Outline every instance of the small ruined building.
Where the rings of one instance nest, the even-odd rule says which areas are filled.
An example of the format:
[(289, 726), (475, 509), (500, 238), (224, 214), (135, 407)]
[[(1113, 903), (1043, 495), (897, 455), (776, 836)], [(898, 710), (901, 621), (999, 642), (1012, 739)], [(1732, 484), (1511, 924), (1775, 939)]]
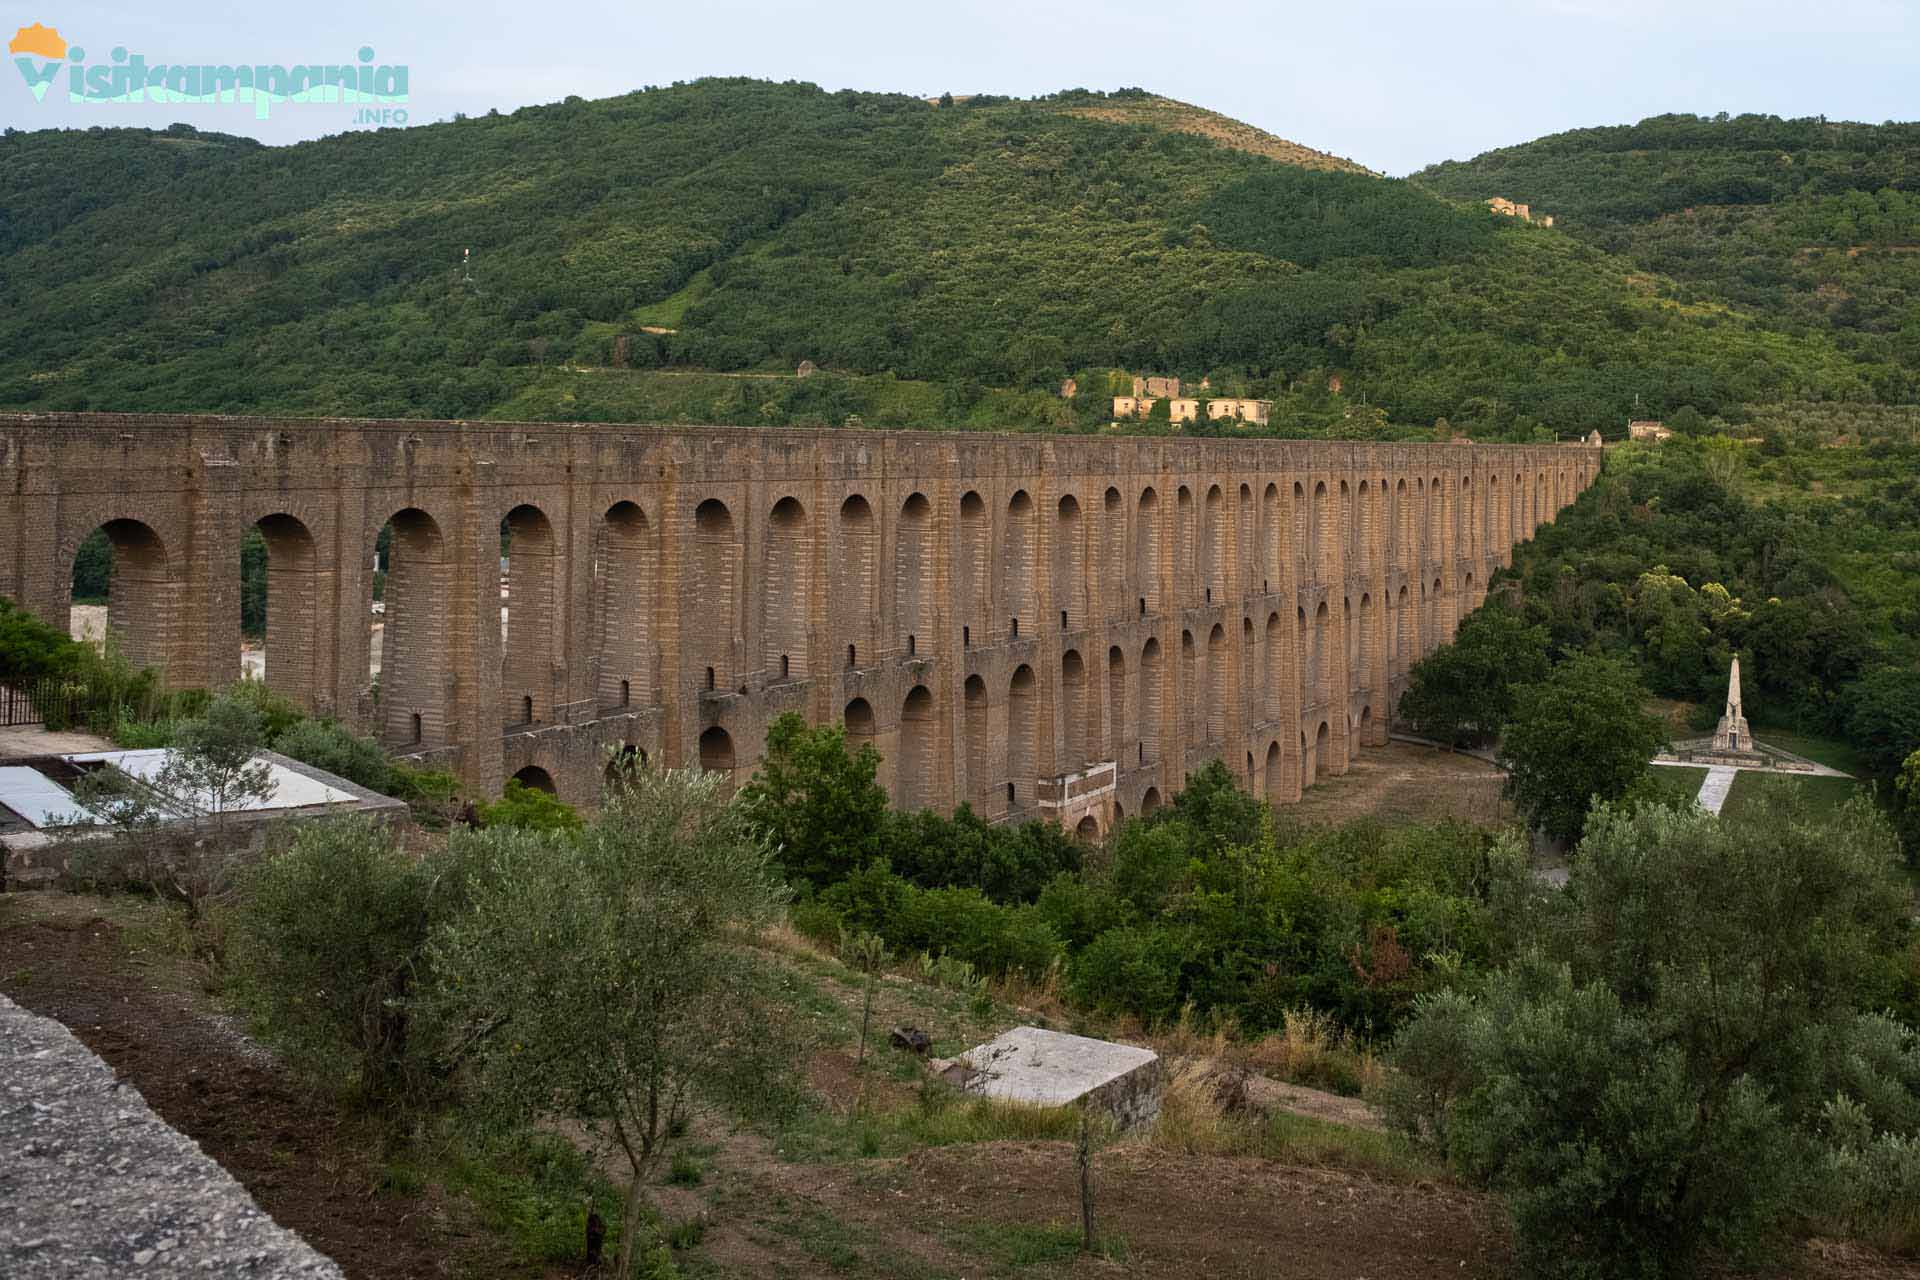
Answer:
[[(1269, 419), (1272, 401), (1248, 398), (1223, 397), (1205, 401), (1208, 420), (1235, 419), (1248, 423), (1265, 424)], [(1146, 417), (1160, 397), (1115, 396), (1112, 413), (1116, 419)], [(1200, 415), (1201, 400), (1196, 397), (1169, 397), (1169, 416), (1173, 423), (1195, 421)]]
[(1659, 420), (1633, 420), (1628, 423), (1629, 439), (1637, 441), (1663, 441), (1671, 438), (1674, 433)]
[(1493, 212), (1550, 228), (1554, 223), (1552, 215), (1542, 215), (1536, 218), (1532, 215), (1529, 205), (1515, 202), (1498, 196), (1489, 198), (1485, 202)]

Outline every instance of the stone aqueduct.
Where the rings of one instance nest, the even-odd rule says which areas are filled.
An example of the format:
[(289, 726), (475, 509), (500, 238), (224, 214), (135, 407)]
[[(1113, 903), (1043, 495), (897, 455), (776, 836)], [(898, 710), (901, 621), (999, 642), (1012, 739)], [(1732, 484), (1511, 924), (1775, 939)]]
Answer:
[[(1253, 790), (1285, 801), (1384, 737), (1410, 663), (1448, 637), (1517, 544), (1571, 501), (1598, 472), (1599, 449), (1582, 446), (1385, 445), (1247, 440), (166, 416), (0, 415), (0, 592), (64, 627), (77, 547), (102, 526), (114, 546), (110, 623), (126, 653), (180, 685), (220, 684), (240, 675), (239, 545), (256, 525), (269, 546), (266, 681), (305, 706), (372, 731), (395, 753), (451, 767), (475, 793), (493, 794), (515, 774), (591, 804), (611, 751), (750, 775), (772, 719), (789, 709), (875, 744), (896, 803), (946, 808), (965, 800), (989, 818), (1039, 815), (1091, 832), (1167, 799), (1191, 770), (1218, 756)], [(388, 523), (381, 676), (368, 675), (376, 539)], [(498, 626), (504, 541), (506, 624)]]

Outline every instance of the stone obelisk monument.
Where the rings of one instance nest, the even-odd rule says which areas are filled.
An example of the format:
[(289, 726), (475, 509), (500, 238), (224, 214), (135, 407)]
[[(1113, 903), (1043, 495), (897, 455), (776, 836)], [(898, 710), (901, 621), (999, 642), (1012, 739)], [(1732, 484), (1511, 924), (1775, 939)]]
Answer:
[(1712, 750), (1716, 753), (1744, 754), (1753, 752), (1754, 746), (1749, 727), (1743, 713), (1739, 661), (1736, 655), (1732, 660), (1726, 705), (1713, 739)]

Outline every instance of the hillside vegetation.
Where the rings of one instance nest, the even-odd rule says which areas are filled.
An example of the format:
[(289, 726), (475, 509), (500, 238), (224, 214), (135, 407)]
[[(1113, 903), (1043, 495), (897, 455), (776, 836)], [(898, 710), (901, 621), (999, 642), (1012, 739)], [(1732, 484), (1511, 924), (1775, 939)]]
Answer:
[(1703, 308), (1735, 307), (1784, 332), (1829, 340), (1848, 353), (1877, 400), (1912, 401), (1920, 368), (1920, 309), (1912, 302), (1920, 266), (1920, 124), (1864, 124), (1752, 115), (1711, 117), (1668, 114), (1628, 126), (1580, 129), (1489, 152), (1468, 161), (1437, 164), (1413, 176), (1416, 184), (1449, 197), (1477, 200), (1500, 196), (1530, 204), (1572, 236), (1673, 283), (1662, 292), (1679, 304)]
[[(1368, 436), (1446, 420), (1485, 439), (1582, 433), (1633, 411), (1728, 413), (1751, 401), (1888, 399), (1897, 388), (1825, 330), (1796, 331), (1723, 305), (1702, 305), (1576, 238), (1513, 223), (1141, 91), (951, 102), (738, 80), (708, 81), (417, 128), (356, 133), (272, 149), (187, 128), (9, 133), (0, 152), (0, 406), (29, 408), (582, 418), (652, 416), (730, 421), (1082, 427), (1104, 420), (1105, 369), (1212, 375), (1215, 390), (1274, 396), (1277, 432)], [(784, 374), (785, 380), (733, 379), (692, 397), (659, 381), (660, 370)], [(1070, 373), (1087, 376), (1073, 405), (1032, 400)], [(812, 389), (790, 378), (801, 359), (841, 375)]]

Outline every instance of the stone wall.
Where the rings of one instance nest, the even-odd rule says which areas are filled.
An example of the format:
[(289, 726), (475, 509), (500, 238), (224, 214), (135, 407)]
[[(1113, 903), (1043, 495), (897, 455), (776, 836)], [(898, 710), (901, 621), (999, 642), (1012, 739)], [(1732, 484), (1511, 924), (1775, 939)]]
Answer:
[[(110, 624), (127, 651), (181, 685), (219, 684), (239, 677), (239, 546), (256, 523), (269, 545), (267, 681), (310, 708), (374, 731), (394, 752), (446, 764), (484, 795), (515, 773), (591, 804), (610, 750), (750, 776), (772, 718), (790, 709), (877, 746), (896, 802), (947, 808), (963, 800), (994, 819), (1044, 813), (1090, 831), (1166, 801), (1191, 770), (1218, 756), (1251, 789), (1285, 801), (1384, 737), (1409, 664), (1448, 637), (1519, 543), (1592, 481), (1601, 451), (1584, 446), (1427, 445), (454, 422), (0, 414), (0, 591), (62, 626), (79, 542), (104, 524), (116, 547)], [(375, 542), (391, 522), (378, 698), (368, 673)], [(499, 626), (502, 529), (508, 530), (507, 625)]]

